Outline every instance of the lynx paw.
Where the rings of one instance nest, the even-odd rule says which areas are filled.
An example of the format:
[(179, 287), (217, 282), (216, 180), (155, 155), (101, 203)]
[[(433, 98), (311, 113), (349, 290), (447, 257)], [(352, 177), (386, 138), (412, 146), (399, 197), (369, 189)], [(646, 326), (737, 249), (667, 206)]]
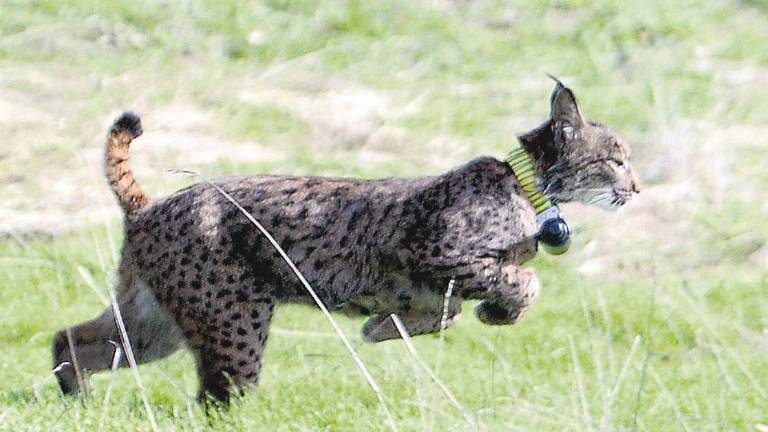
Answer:
[(478, 319), (485, 324), (496, 325), (514, 324), (522, 319), (529, 308), (535, 301), (540, 289), (540, 283), (533, 269), (511, 269), (507, 266), (504, 270), (504, 275), (500, 284), (489, 291), (485, 299), (475, 309), (475, 313)]

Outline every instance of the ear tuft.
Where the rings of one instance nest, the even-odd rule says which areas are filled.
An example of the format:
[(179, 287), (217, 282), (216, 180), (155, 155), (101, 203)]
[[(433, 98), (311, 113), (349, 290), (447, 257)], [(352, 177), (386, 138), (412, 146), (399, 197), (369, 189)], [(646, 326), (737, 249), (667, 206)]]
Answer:
[(553, 75), (549, 73), (546, 73), (547, 76), (551, 79), (557, 84), (564, 87), (559, 79)]
[(557, 128), (570, 128), (571, 132), (583, 127), (584, 120), (577, 103), (575, 96), (571, 90), (563, 85), (559, 80), (551, 75), (548, 75), (557, 83), (552, 93), (551, 100), (551, 118)]

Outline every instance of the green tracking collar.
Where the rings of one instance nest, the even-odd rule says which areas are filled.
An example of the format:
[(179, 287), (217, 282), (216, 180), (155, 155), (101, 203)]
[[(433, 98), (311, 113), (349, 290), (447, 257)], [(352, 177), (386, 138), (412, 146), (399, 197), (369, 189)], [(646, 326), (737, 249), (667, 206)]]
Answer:
[(539, 230), (537, 240), (543, 244), (546, 251), (551, 254), (558, 255), (565, 253), (570, 245), (570, 229), (561, 215), (559, 207), (555, 205), (539, 190), (536, 177), (536, 172), (532, 161), (524, 149), (519, 147), (511, 151), (506, 159), (523, 190), (527, 195), (536, 213)]

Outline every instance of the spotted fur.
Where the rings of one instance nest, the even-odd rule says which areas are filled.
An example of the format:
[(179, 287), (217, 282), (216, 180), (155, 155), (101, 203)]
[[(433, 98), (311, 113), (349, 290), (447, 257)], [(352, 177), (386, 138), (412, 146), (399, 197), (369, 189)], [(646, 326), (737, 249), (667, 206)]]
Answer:
[[(520, 320), (535, 300), (540, 288), (534, 270), (520, 268), (537, 253), (537, 227), (532, 207), (506, 162), (483, 156), (439, 176), (408, 179), (363, 180), (310, 177), (264, 176), (227, 178), (215, 182), (266, 227), (287, 252), (330, 310), (372, 317), (362, 326), (365, 340), (376, 342), (400, 337), (388, 315), (397, 312), (412, 336), (439, 331), (445, 292), (451, 278), (456, 283), (448, 309), (448, 325), (457, 321), (464, 299), (482, 299), (475, 312), (480, 320), (489, 324), (512, 324)], [(116, 295), (138, 363), (165, 357), (185, 345), (195, 354), (200, 382), (200, 398), (227, 401), (233, 388), (239, 390), (257, 382), (274, 307), (287, 303), (313, 304), (312, 299), (269, 243), (238, 210), (210, 185), (203, 182), (152, 202), (140, 190), (127, 163), (129, 141), (140, 134), (139, 118), (129, 112), (117, 120), (107, 139), (107, 176), (125, 212), (125, 234)], [(579, 199), (615, 208), (637, 191), (626, 144), (610, 129), (583, 119), (571, 91), (558, 83), (552, 97), (552, 115), (543, 125), (518, 138), (535, 161), (543, 189), (556, 201)], [(52, 347), (59, 385), (66, 394), (78, 392), (70, 341), (81, 369), (96, 371), (108, 368), (120, 340), (110, 308), (98, 318), (73, 327), (57, 334)]]

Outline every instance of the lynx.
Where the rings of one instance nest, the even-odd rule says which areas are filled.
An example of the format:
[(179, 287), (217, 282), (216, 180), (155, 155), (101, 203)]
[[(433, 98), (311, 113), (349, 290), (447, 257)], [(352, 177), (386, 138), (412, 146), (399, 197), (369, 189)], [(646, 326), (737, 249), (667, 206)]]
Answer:
[[(233, 197), (272, 234), (313, 287), (328, 310), (370, 316), (362, 330), (364, 340), (378, 342), (401, 337), (389, 316), (396, 312), (412, 336), (440, 331), (446, 287), (452, 279), (456, 284), (448, 305), (448, 325), (455, 323), (465, 299), (481, 299), (474, 312), (483, 323), (498, 325), (513, 324), (521, 320), (541, 290), (534, 270), (520, 267), (537, 254), (537, 223), (532, 204), (507, 162), (491, 157), (480, 157), (441, 175), (421, 178), (369, 180), (313, 177), (257, 176), (226, 178), (212, 182)], [(312, 299), (280, 256), (248, 219), (209, 183), (202, 182), (155, 201), (143, 193), (129, 165), (129, 144), (143, 132), (138, 116), (126, 112), (111, 126), (106, 143), (106, 176), (124, 212), (124, 234), (116, 297), (138, 364), (160, 359), (186, 346), (195, 355), (200, 384), (199, 399), (228, 402), (231, 394), (257, 382), (274, 308), (285, 303), (313, 304)], [(578, 201), (613, 209), (624, 204), (640, 190), (630, 162), (630, 148), (618, 134), (606, 126), (584, 119), (573, 92), (558, 81), (550, 99), (551, 114), (542, 125), (517, 137), (533, 163), (541, 192), (555, 202)], [(54, 371), (64, 394), (79, 392), (82, 372), (107, 370), (121, 341), (111, 307), (97, 318), (58, 332), (53, 342)]]

